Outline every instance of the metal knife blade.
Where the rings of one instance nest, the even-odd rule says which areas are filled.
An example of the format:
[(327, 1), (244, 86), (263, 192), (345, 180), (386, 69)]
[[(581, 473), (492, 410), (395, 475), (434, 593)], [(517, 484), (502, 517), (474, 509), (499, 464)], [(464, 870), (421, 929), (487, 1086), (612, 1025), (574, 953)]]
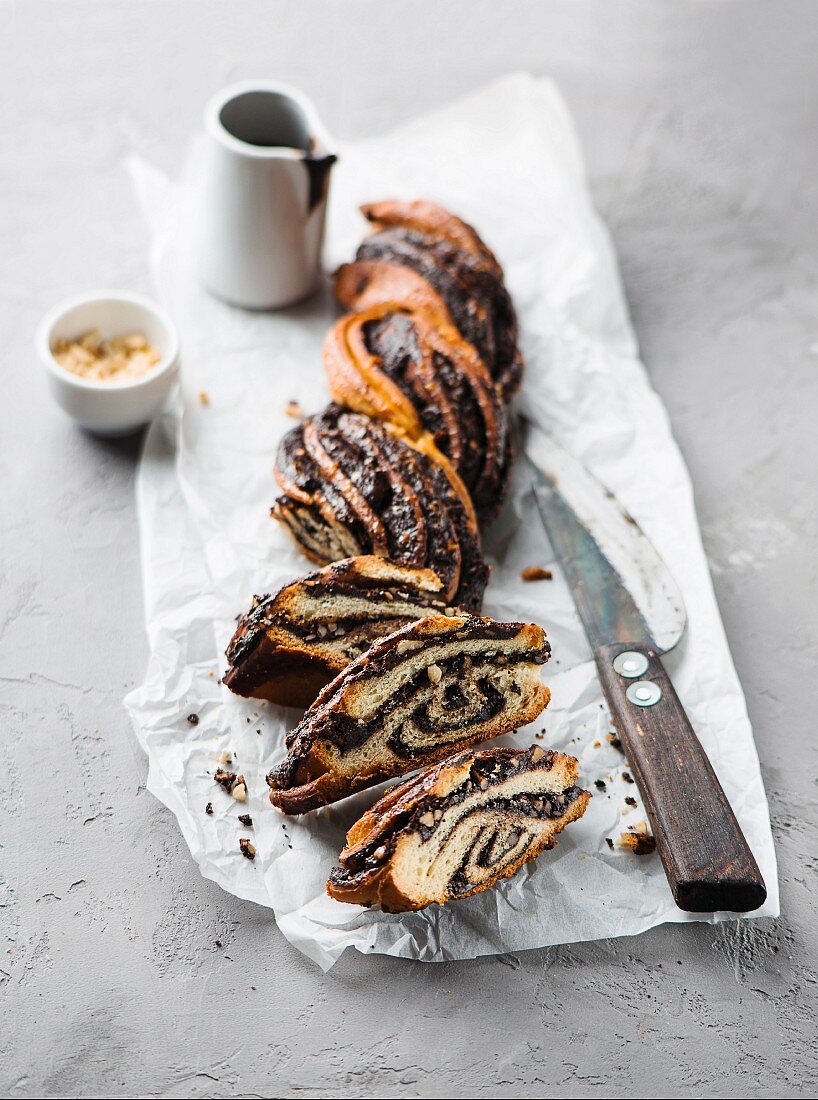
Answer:
[(677, 645), (686, 627), (686, 614), (680, 590), (659, 554), (633, 518), (622, 507), (616, 499), (579, 461), (534, 425), (525, 424), (525, 454), (531, 468), (536, 502), (555, 554), (566, 578), (592, 647), (615, 642), (640, 642), (662, 654)]

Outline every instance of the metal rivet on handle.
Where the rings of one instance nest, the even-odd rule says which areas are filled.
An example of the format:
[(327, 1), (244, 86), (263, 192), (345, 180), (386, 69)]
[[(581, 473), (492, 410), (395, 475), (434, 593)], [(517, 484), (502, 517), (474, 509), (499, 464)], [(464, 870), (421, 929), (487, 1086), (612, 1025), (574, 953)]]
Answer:
[(647, 707), (654, 705), (662, 698), (662, 691), (657, 683), (642, 680), (632, 684), (627, 688), (626, 695), (629, 701), (638, 706)]
[(644, 674), (648, 667), (649, 662), (645, 655), (636, 651), (623, 651), (616, 656), (613, 661), (613, 668), (620, 675), (626, 678), (630, 679), (638, 677)]

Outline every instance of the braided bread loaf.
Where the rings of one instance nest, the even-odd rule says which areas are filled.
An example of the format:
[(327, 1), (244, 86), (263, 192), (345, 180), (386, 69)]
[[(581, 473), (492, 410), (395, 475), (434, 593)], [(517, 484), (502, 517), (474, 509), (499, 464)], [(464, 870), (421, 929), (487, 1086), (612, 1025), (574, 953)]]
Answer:
[(471, 747), (535, 720), (550, 698), (538, 671), (551, 652), (542, 629), (534, 624), (502, 623), (478, 616), (489, 571), (481, 552), (479, 528), (495, 519), (508, 488), (513, 456), (506, 403), (519, 386), (522, 372), (515, 313), (496, 258), (471, 226), (433, 203), (389, 201), (363, 207), (373, 231), (336, 275), (336, 296), (350, 311), (334, 325), (325, 342), (324, 363), (333, 402), (289, 432), (280, 444), (274, 469), (281, 492), (272, 510), (309, 558), (326, 567), (256, 601), (240, 622), (227, 652), (231, 666), (223, 682), (238, 694), (309, 708), (286, 739), (287, 755), (268, 776), (271, 803), (289, 814), (302, 814), (415, 768), (427, 769), (386, 795), (351, 831), (327, 891), (338, 899), (403, 911), (472, 894), (489, 887), (553, 844), (556, 833), (584, 812), (589, 795), (575, 786), (576, 760), (540, 749), (471, 751)]
[(503, 272), (497, 260), (472, 227), (439, 206), (424, 201), (406, 202), (386, 201), (366, 205), (361, 209), (375, 230), (360, 246), (354, 263), (342, 266), (336, 276), (336, 295), (343, 306), (357, 311), (386, 301), (412, 309), (419, 307), (455, 325), (465, 339), (475, 347), (506, 401), (519, 388), (523, 365), (517, 342), (518, 329), (515, 311), (503, 280)]

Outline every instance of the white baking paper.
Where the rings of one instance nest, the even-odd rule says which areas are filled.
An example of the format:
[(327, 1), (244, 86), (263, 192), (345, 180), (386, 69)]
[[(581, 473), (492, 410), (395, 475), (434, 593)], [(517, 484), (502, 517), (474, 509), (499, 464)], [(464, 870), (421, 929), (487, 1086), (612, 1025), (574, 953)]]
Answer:
[[(543, 672), (554, 699), (540, 720), (511, 740), (524, 745), (545, 730), (541, 743), (576, 754), (593, 799), (585, 817), (561, 835), (559, 845), (506, 883), (477, 897), (416, 914), (388, 915), (334, 902), (323, 890), (347, 828), (376, 795), (371, 791), (302, 818), (286, 819), (267, 803), (265, 774), (281, 755), (285, 732), (298, 713), (234, 697), (218, 683), (236, 614), (248, 608), (253, 593), (269, 592), (308, 570), (308, 564), (268, 513), (276, 491), (271, 471), (277, 442), (293, 424), (283, 411), (291, 399), (316, 412), (328, 399), (319, 350), (335, 312), (328, 293), (283, 313), (248, 313), (217, 302), (198, 285), (192, 266), (191, 231), (196, 155), (184, 183), (172, 184), (141, 161), (131, 168), (153, 236), (153, 268), (162, 300), (182, 331), (184, 399), (155, 423), (147, 436), (137, 487), (150, 661), (144, 682), (126, 701), (149, 764), (148, 788), (174, 812), (200, 871), (234, 895), (271, 908), (285, 937), (325, 969), (348, 947), (429, 961), (440, 961), (641, 932), (662, 922), (700, 920), (675, 908), (658, 856), (636, 857), (605, 844), (645, 814), (624, 804), (637, 790), (621, 778), (626, 761), (604, 738), (610, 727), (590, 655), (563, 580), (521, 583), (520, 569), (553, 562), (519, 462), (511, 500), (485, 542), (493, 568), (485, 612), (506, 619), (536, 620), (547, 628), (555, 655)], [(560, 94), (551, 82), (517, 74), (385, 136), (343, 146), (332, 184), (326, 267), (350, 258), (364, 230), (358, 203), (384, 197), (429, 197), (450, 207), (476, 225), (503, 262), (520, 317), (527, 369), (520, 404), (610, 487), (654, 541), (682, 588), (690, 621), (686, 638), (666, 664), (751, 844), (769, 887), (768, 902), (755, 916), (778, 914), (776, 866), (766, 800), (748, 718), (712, 591), (685, 466), (670, 432), (667, 416), (640, 363), (609, 238), (591, 205), (576, 134)], [(231, 750), (249, 786), (249, 803), (241, 807), (211, 779), (221, 751)], [(239, 837), (251, 836), (259, 854), (250, 863), (239, 852)], [(254, 828), (242, 828), (236, 815), (250, 811)]]

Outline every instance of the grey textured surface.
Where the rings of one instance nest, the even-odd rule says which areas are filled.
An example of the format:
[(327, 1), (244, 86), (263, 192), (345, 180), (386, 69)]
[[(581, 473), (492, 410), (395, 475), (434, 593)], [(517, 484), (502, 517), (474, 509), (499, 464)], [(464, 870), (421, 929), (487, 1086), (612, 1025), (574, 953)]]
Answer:
[[(0, 563), (0, 708), (5, 770), (0, 816), (0, 1088), (3, 1096), (431, 1096), (457, 1094), (487, 1096), (796, 1096), (818, 1088), (816, 883), (818, 750), (811, 717), (818, 641), (815, 539), (818, 526), (818, 140), (818, 9), (814, 3), (691, 3), (489, 0), (235, 2), (116, 0), (52, 4), (0, 2), (0, 312), (3, 337), (2, 544)], [(30, 345), (39, 314), (66, 293), (105, 284), (146, 289), (145, 241), (122, 162), (135, 149), (174, 173), (208, 94), (229, 80), (260, 74), (290, 80), (314, 95), (331, 129), (348, 137), (381, 129), (516, 67), (558, 78), (582, 132), (597, 202), (613, 232), (644, 356), (689, 463), (722, 612), (747, 697), (771, 801), (780, 863), (783, 915), (778, 922), (666, 927), (642, 937), (437, 967), (349, 954), (325, 977), (282, 939), (267, 913), (236, 901), (198, 876), (170, 814), (144, 792), (145, 765), (129, 730), (120, 699), (141, 677), (145, 656), (132, 485), (138, 440), (110, 445), (82, 436), (51, 406)]]

